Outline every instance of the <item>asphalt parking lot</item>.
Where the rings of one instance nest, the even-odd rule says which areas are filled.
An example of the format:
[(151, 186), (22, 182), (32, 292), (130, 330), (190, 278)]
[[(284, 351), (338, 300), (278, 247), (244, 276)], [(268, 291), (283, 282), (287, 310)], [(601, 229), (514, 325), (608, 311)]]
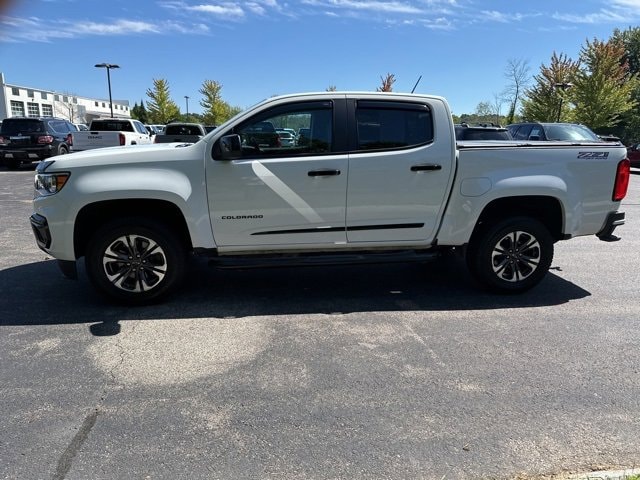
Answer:
[(28, 222), (31, 209), (33, 171), (0, 170), (0, 478), (9, 479), (329, 479), (423, 478), (427, 479), (534, 478), (544, 475), (640, 465), (640, 175), (634, 173), (624, 207), (628, 223), (615, 232), (622, 240), (606, 244), (591, 236), (558, 243), (551, 272), (538, 288), (519, 296), (494, 296), (476, 290), (460, 262), (453, 258), (430, 265), (398, 265), (234, 271), (213, 270), (194, 260), (186, 287), (167, 304), (129, 309), (105, 303), (90, 287), (82, 269), (79, 281), (63, 280), (54, 262), (36, 247)]

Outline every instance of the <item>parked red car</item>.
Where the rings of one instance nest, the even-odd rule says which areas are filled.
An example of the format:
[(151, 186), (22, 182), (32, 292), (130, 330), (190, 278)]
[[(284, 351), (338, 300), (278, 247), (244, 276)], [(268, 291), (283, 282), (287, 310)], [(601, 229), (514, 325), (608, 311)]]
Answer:
[(630, 161), (632, 167), (640, 168), (640, 144), (634, 144), (634, 145), (627, 147), (627, 155)]

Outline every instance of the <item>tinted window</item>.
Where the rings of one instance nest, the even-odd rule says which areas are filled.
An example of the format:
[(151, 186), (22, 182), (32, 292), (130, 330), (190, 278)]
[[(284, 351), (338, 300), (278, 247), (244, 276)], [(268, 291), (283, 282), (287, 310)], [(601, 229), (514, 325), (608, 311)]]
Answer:
[(374, 150), (398, 148), (402, 148), (424, 144), (433, 140), (433, 125), (430, 109), (425, 105), (394, 102), (362, 101), (358, 103), (356, 114), (357, 126), (357, 150)]
[(51, 121), (50, 120), (49, 125), (52, 130), (57, 133), (67, 133), (69, 132), (69, 128), (66, 123), (67, 122), (61, 121)]
[(108, 120), (96, 120), (91, 123), (91, 130), (106, 131), (124, 131), (133, 132), (134, 130), (131, 122), (126, 121)]
[(581, 125), (567, 124), (554, 124), (545, 126), (546, 134), (548, 140), (575, 141), (600, 142), (601, 140), (592, 132), (587, 128)]
[(36, 133), (41, 133), (45, 132), (43, 122), (38, 120), (12, 119), (4, 119), (1, 126), (0, 132), (6, 135), (14, 135)]
[[(329, 153), (332, 151), (333, 137), (333, 110), (331, 102), (308, 102), (296, 105), (289, 105), (285, 107), (277, 107), (267, 112), (260, 114), (231, 131), (241, 136), (243, 156), (282, 156)], [(276, 129), (290, 128), (299, 132), (299, 136), (296, 142), (289, 142), (284, 146)]]
[(518, 127), (513, 136), (515, 140), (527, 140), (531, 131), (532, 127), (532, 125), (520, 125), (522, 126)]
[(165, 135), (201, 135), (202, 133), (199, 127), (194, 125), (173, 125), (169, 124), (165, 129)]
[(137, 121), (135, 121), (134, 124), (137, 131), (142, 134), (148, 134), (148, 133), (144, 125), (141, 123)]
[(456, 135), (457, 139), (466, 140), (511, 140), (510, 134), (505, 130), (481, 129), (461, 129), (461, 132), (456, 131)]
[(532, 126), (532, 127), (528, 137), (529, 139), (544, 140), (545, 140), (545, 138), (543, 130), (541, 126), (536, 125)]

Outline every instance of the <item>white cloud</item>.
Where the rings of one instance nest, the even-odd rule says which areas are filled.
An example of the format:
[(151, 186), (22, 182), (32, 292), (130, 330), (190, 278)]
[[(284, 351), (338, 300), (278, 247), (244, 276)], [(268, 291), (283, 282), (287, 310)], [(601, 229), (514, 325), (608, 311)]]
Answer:
[(588, 14), (566, 14), (554, 13), (552, 16), (553, 19), (570, 23), (591, 24), (597, 24), (615, 22), (624, 22), (628, 20), (628, 16), (623, 14), (617, 13), (613, 11), (609, 11), (601, 10), (600, 12)]
[(250, 2), (246, 4), (246, 8), (253, 13), (257, 14), (258, 15), (265, 15), (266, 13), (266, 9), (261, 5), (257, 3), (253, 2)]
[(79, 22), (74, 24), (74, 29), (78, 34), (101, 35), (122, 35), (144, 33), (158, 33), (161, 31), (157, 26), (147, 22), (123, 20), (119, 20), (114, 23)]
[(205, 34), (209, 32), (209, 27), (205, 24), (200, 23), (194, 24), (186, 24), (174, 21), (162, 21), (155, 23), (140, 21), (134, 21), (122, 19), (109, 23), (102, 23), (90, 21), (83, 21), (77, 22), (45, 20), (33, 17), (25, 19), (19, 19), (11, 17), (0, 17), (0, 24), (7, 27), (2, 36), (2, 42), (39, 42), (48, 43), (56, 39), (67, 38), (76, 38), (86, 36), (120, 36), (142, 34), (161, 34), (169, 32), (188, 34)]
[(521, 21), (525, 16), (519, 13), (505, 13), (493, 10), (491, 11), (482, 11), (480, 14), (480, 18), (484, 20), (497, 22), (502, 23), (510, 23), (516, 21)]
[(244, 17), (245, 13), (241, 6), (236, 3), (225, 3), (221, 4), (205, 4), (185, 7), (185, 9), (189, 11), (206, 13), (218, 16), (223, 16)]
[(611, 3), (618, 6), (625, 8), (629, 8), (636, 9), (640, 10), (640, 0), (611, 0)]
[(303, 4), (325, 8), (331, 8), (360, 11), (369, 11), (385, 13), (420, 14), (424, 11), (407, 3), (396, 1), (362, 0), (303, 0)]
[(551, 18), (569, 23), (584, 24), (617, 23), (627, 23), (640, 20), (640, 0), (611, 0), (607, 2), (603, 2), (607, 7), (595, 12), (584, 14), (569, 13), (565, 14), (556, 12)]

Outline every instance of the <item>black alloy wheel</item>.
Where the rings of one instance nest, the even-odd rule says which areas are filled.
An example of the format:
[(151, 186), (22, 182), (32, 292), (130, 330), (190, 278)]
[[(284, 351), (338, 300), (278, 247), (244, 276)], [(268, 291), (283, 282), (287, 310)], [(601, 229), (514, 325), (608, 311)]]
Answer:
[(540, 221), (527, 217), (515, 217), (491, 225), (479, 232), (473, 239), (467, 250), (466, 260), (471, 273), (478, 281), (493, 291), (504, 293), (517, 293), (525, 291), (539, 283), (546, 274), (552, 262), (554, 250), (553, 239), (547, 228)]

